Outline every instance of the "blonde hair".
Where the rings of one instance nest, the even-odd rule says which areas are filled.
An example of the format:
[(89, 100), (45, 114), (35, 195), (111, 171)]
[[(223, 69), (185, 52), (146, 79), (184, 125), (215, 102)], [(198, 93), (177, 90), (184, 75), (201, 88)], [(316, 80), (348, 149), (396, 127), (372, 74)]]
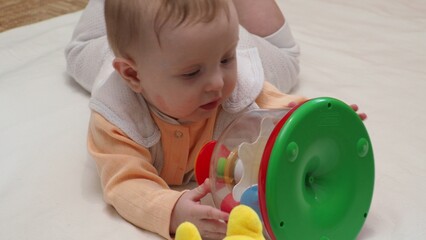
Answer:
[(143, 38), (144, 35), (152, 31), (156, 34), (157, 40), (160, 45), (160, 30), (167, 24), (172, 24), (172, 27), (177, 27), (181, 25), (199, 22), (211, 22), (218, 14), (218, 12), (224, 10), (229, 21), (229, 0), (105, 0), (105, 18), (108, 40), (111, 48), (116, 56), (124, 57), (128, 58), (131, 57), (130, 48)]

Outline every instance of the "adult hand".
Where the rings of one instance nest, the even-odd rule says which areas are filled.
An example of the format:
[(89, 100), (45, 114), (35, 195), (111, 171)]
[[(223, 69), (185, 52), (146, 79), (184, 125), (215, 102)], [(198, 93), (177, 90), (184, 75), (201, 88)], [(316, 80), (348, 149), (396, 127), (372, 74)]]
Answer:
[(176, 203), (172, 213), (170, 227), (171, 233), (175, 233), (178, 226), (183, 222), (188, 221), (194, 224), (198, 229), (202, 237), (213, 239), (222, 239), (225, 237), (227, 226), (226, 221), (228, 220), (229, 214), (210, 206), (202, 205), (199, 201), (211, 191), (209, 179), (206, 179), (204, 183), (190, 191), (185, 192)]

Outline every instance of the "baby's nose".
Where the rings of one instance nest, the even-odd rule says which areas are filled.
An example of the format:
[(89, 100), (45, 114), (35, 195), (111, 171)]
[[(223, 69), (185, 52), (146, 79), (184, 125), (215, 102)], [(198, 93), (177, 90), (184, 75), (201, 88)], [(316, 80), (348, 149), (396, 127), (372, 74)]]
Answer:
[(224, 80), (222, 74), (216, 74), (212, 75), (208, 82), (206, 86), (206, 91), (219, 91), (223, 88), (224, 84)]

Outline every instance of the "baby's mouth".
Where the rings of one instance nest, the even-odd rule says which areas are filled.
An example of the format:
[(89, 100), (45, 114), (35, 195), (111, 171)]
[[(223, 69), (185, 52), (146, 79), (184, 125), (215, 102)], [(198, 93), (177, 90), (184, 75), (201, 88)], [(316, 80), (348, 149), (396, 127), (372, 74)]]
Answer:
[(211, 110), (216, 108), (219, 104), (219, 99), (217, 99), (217, 100), (210, 102), (201, 106), (202, 109), (207, 110)]

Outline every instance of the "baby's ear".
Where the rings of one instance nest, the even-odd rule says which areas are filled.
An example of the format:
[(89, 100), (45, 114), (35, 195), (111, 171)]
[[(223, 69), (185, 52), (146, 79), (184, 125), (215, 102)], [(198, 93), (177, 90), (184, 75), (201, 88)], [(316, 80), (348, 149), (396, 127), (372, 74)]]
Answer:
[(114, 59), (113, 64), (114, 69), (118, 72), (130, 88), (135, 92), (139, 93), (143, 90), (142, 89), (138, 76), (136, 67), (133, 61), (132, 60), (120, 57), (118, 57)]

